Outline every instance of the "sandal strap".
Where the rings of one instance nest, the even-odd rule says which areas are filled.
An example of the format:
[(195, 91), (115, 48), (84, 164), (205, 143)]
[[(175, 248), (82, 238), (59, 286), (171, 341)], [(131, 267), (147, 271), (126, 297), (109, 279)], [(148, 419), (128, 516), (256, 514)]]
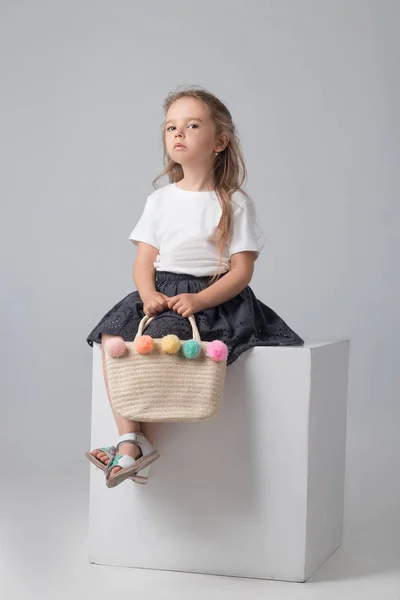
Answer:
[(139, 432), (134, 432), (130, 433), (124, 434), (120, 436), (118, 443), (116, 447), (118, 453), (119, 448), (122, 443), (129, 442), (135, 444), (140, 449), (142, 457), (152, 453), (155, 450), (153, 446), (147, 439), (143, 433)]
[(132, 433), (128, 433), (121, 435), (118, 441), (117, 448), (121, 444), (125, 442), (130, 442), (138, 444), (138, 443), (142, 443), (146, 439), (144, 435), (140, 432), (130, 432)]
[(138, 447), (143, 455), (142, 445), (146, 439), (142, 433), (138, 432), (131, 432), (133, 433), (128, 433), (121, 435), (118, 442), (116, 446), (117, 453), (122, 444), (127, 443), (131, 443)]
[(111, 452), (111, 451), (114, 447), (112, 446), (108, 446), (110, 447), (101, 447), (100, 450), (101, 450), (106, 453), (106, 454)]
[(127, 455), (123, 454), (118, 454), (115, 448), (113, 446), (110, 455), (110, 459), (104, 471), (106, 481), (108, 480), (110, 475), (113, 468), (117, 466), (121, 467), (122, 469), (134, 465), (137, 461), (131, 457)]

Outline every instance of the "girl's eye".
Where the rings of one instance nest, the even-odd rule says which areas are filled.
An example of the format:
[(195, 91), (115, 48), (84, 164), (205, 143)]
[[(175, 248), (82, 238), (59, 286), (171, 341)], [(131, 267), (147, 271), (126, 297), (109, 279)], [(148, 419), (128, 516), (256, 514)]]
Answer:
[[(198, 128), (198, 125), (193, 123), (192, 122), (189, 126), (189, 127), (191, 126), (195, 126), (193, 127)], [(175, 128), (174, 126), (170, 126), (165, 130), (169, 131), (173, 128)]]

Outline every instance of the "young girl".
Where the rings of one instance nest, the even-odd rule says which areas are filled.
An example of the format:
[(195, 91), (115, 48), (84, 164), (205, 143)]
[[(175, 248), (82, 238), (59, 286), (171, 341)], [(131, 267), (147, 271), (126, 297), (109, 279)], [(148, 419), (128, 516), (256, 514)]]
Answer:
[[(257, 234), (255, 209), (248, 195), (241, 187), (246, 179), (246, 169), (232, 117), (227, 107), (211, 93), (197, 87), (169, 94), (164, 104), (163, 138), (165, 170), (152, 182), (156, 190), (148, 196), (142, 215), (129, 237), (137, 247), (133, 276), (137, 290), (130, 293), (106, 313), (87, 338), (87, 342), (92, 346), (94, 342), (101, 344), (105, 382), (108, 391), (105, 368), (104, 346), (111, 337), (118, 336), (126, 341), (133, 341), (144, 314), (156, 317), (147, 327), (146, 334), (158, 338), (173, 333), (183, 340), (193, 337), (188, 317), (194, 313), (202, 341), (222, 340), (229, 348), (227, 365), (231, 364), (245, 351), (254, 346), (284, 345), (299, 346), (304, 342), (273, 310), (257, 299), (249, 286), (253, 274), (254, 264), (263, 246), (263, 235)], [(93, 450), (85, 455), (105, 473), (107, 486), (112, 487), (129, 478), (138, 483), (146, 483), (151, 464), (159, 455), (141, 431), (140, 423), (131, 421), (114, 413), (120, 436), (117, 445)], [(157, 189), (155, 182), (165, 174), (169, 177), (170, 184)]]

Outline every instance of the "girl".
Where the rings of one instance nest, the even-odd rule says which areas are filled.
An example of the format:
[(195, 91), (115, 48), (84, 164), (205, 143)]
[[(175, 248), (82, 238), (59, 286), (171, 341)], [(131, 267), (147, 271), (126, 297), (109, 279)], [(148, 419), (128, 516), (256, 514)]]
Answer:
[[(248, 176), (232, 117), (226, 105), (206, 90), (195, 87), (169, 94), (164, 103), (165, 120), (162, 133), (166, 169), (152, 182), (156, 190), (148, 196), (142, 216), (128, 238), (138, 247), (132, 275), (137, 289), (118, 302), (101, 320), (86, 339), (89, 344), (101, 343), (106, 387), (107, 381), (104, 365), (104, 345), (113, 335), (132, 342), (144, 314), (156, 317), (147, 328), (146, 334), (159, 338), (174, 332), (182, 340), (192, 338), (192, 331), (187, 317), (195, 314), (202, 341), (221, 339), (229, 348), (227, 365), (231, 364), (245, 351), (254, 346), (283, 345), (297, 346), (303, 344), (303, 340), (270, 308), (257, 299), (249, 286), (253, 274), (254, 264), (263, 246), (263, 235), (257, 235), (255, 209), (247, 193), (241, 187)], [(93, 450), (85, 455), (105, 472), (107, 487), (113, 487), (128, 478), (146, 484), (151, 464), (159, 455), (141, 431), (141, 424), (114, 414), (120, 437), (117, 445)], [(157, 189), (155, 182), (165, 174), (169, 177), (170, 184)]]

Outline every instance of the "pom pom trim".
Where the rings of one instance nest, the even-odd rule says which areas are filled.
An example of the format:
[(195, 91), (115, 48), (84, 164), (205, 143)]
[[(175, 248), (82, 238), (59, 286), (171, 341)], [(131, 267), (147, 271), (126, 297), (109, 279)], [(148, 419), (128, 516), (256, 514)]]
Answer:
[[(197, 340), (193, 339), (185, 340), (181, 345), (181, 340), (174, 334), (169, 334), (161, 338), (160, 348), (163, 353), (173, 355), (181, 351), (184, 357), (190, 360), (197, 358), (202, 353), (202, 346)], [(204, 356), (216, 362), (225, 361), (228, 355), (228, 346), (220, 340), (214, 340), (209, 343)], [(141, 335), (135, 342), (135, 349), (138, 354), (149, 354), (153, 351), (155, 346), (153, 338), (147, 335)], [(144, 343), (140, 341), (145, 339)], [(151, 344), (149, 340), (153, 342)]]

